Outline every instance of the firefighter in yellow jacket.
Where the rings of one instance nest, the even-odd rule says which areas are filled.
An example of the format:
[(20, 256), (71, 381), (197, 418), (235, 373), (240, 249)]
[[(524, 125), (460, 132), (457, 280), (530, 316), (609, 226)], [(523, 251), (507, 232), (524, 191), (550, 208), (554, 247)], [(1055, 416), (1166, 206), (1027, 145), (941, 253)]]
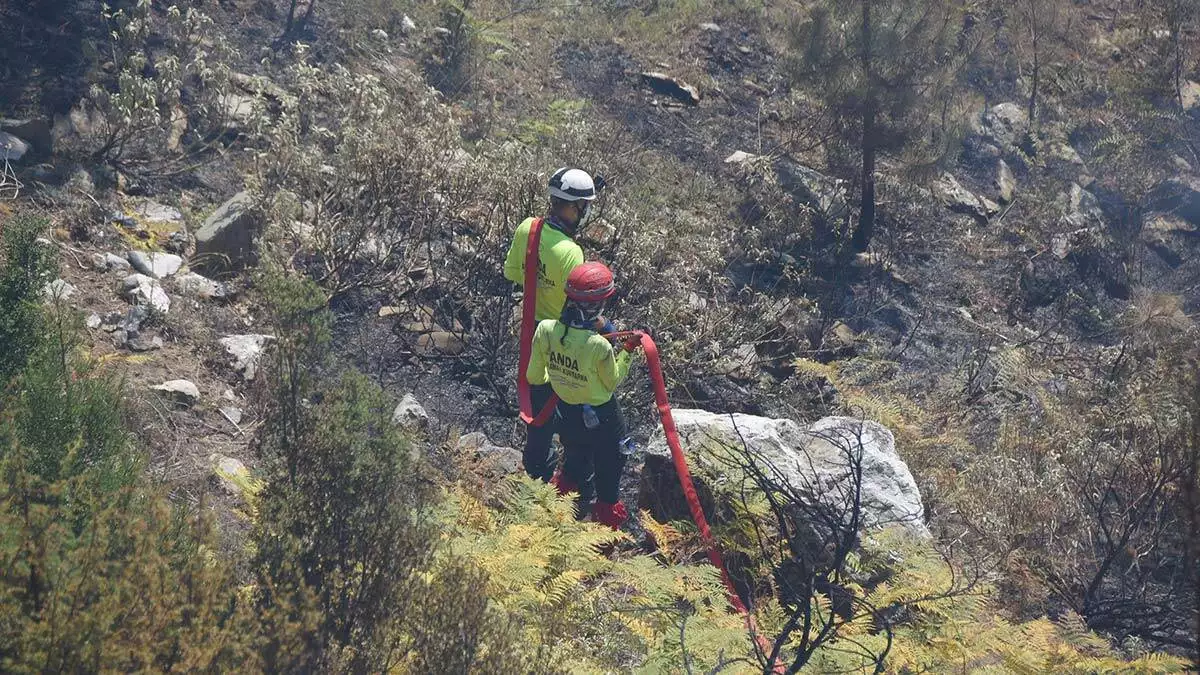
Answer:
[[(549, 181), (549, 211), (543, 222), (539, 244), (535, 320), (558, 319), (567, 300), (565, 291), (568, 275), (585, 260), (583, 251), (573, 238), (586, 219), (590, 205), (603, 185), (601, 177), (594, 180), (586, 171), (562, 167), (552, 175)], [(555, 466), (551, 445), (556, 420), (552, 419), (540, 427), (528, 426), (523, 461), (527, 475), (549, 482)], [(519, 285), (524, 285), (526, 248), (531, 225), (535, 219), (529, 217), (516, 228), (504, 265), (504, 277)], [(551, 395), (551, 387), (542, 380), (542, 385), (531, 381), (530, 396), (535, 414), (544, 407)]]
[(576, 267), (568, 277), (565, 289), (566, 303), (560, 318), (540, 321), (534, 334), (531, 357), (526, 375), (531, 384), (549, 384), (559, 397), (557, 430), (564, 447), (563, 472), (553, 480), (561, 493), (578, 490), (579, 516), (585, 516), (594, 497), (596, 501), (590, 510), (594, 520), (618, 529), (628, 516), (626, 508), (619, 498), (619, 484), (626, 458), (633, 448), (614, 390), (628, 374), (631, 353), (641, 342), (634, 336), (618, 349), (597, 331), (597, 322), (605, 301), (616, 291), (611, 271), (600, 262), (588, 262)]

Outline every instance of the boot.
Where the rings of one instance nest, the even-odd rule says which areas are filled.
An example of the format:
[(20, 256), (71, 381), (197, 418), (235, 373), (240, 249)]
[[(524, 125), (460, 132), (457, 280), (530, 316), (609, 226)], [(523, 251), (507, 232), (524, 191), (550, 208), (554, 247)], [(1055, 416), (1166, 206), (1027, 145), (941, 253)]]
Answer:
[(614, 530), (619, 530), (621, 526), (628, 518), (628, 513), (625, 506), (621, 501), (614, 504), (603, 502), (596, 502), (592, 508), (592, 515), (594, 521), (608, 526)]
[(578, 492), (578, 487), (576, 483), (565, 476), (560, 468), (554, 474), (550, 482), (556, 489), (559, 495), (562, 496), (572, 492)]

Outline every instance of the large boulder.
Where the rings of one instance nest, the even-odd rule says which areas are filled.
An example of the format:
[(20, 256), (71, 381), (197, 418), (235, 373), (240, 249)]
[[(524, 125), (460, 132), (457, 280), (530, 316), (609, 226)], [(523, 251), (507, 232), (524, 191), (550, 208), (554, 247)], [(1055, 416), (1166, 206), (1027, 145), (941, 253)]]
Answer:
[[(807, 427), (788, 419), (777, 419), (741, 414), (720, 414), (694, 409), (677, 409), (672, 414), (699, 492), (709, 500), (740, 487), (726, 483), (730, 472), (729, 457), (744, 457), (743, 448), (753, 457), (756, 465), (806, 497), (835, 509), (846, 510), (853, 497), (853, 463), (861, 466), (860, 492), (864, 527), (870, 529), (894, 525), (921, 539), (929, 537), (919, 490), (909, 469), (896, 450), (893, 433), (878, 423), (843, 417), (826, 417)], [(680, 486), (661, 427), (648, 443), (639, 503), (659, 519), (687, 518)]]
[(195, 254), (189, 266), (201, 272), (220, 272), (232, 269), (239, 269), (255, 261), (254, 242), (261, 232), (264, 220), (255, 200), (248, 192), (241, 192), (231, 198), (209, 216), (195, 236), (196, 243)]

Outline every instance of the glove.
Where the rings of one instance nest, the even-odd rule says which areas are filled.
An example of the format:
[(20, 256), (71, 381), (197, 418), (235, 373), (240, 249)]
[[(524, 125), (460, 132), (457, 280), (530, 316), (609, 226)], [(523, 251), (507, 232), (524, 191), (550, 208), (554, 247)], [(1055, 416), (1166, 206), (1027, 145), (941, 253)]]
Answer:
[(627, 337), (623, 345), (623, 349), (628, 352), (632, 352), (641, 346), (641, 340), (642, 336), (638, 334)]

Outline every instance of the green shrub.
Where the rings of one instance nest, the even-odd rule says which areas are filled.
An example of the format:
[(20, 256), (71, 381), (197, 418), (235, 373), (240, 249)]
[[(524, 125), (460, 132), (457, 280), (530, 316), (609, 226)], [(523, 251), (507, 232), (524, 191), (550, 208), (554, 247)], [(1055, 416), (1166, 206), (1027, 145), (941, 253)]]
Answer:
[(37, 241), (47, 228), (48, 220), (21, 213), (0, 222), (0, 316), (0, 386), (4, 385), (24, 367), (25, 363), (36, 348), (41, 330), (40, 291), (58, 268), (54, 248)]

